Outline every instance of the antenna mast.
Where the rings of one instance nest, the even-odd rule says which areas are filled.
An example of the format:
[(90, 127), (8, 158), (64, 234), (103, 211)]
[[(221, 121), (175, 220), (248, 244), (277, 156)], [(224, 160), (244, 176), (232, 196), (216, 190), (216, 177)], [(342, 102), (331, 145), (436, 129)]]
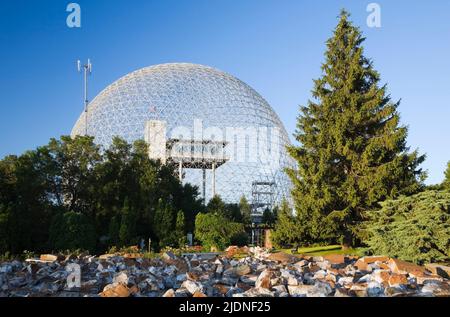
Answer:
[(84, 103), (85, 123), (85, 136), (89, 135), (88, 134), (88, 106), (89, 102), (88, 97), (88, 76), (91, 75), (92, 71), (92, 65), (90, 59), (88, 59), (87, 63), (83, 65), (81, 65), (81, 61), (79, 59), (77, 62), (77, 66), (78, 72), (82, 73), (81, 72), (83, 69), (84, 75)]

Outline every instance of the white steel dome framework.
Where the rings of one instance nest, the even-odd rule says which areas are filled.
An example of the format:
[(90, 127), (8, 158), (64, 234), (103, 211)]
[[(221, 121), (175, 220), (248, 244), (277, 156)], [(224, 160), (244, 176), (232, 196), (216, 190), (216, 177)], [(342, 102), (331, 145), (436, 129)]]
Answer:
[(270, 106), (255, 90), (236, 78), (213, 68), (194, 64), (176, 63), (178, 64), (164, 64), (140, 69), (121, 78), (106, 88), (89, 104), (87, 112), (83, 112), (72, 130), (72, 136), (88, 134), (95, 137), (95, 142), (105, 148), (109, 146), (114, 136), (118, 136), (130, 142), (144, 138), (149, 122), (164, 122), (168, 139), (177, 140), (183, 139), (223, 141), (226, 161), (216, 167), (214, 176), (210, 169), (183, 168), (183, 182), (188, 182), (199, 187), (200, 193), (203, 185), (206, 202), (216, 193), (226, 202), (237, 203), (243, 195), (256, 207), (263, 206), (265, 200), (277, 205), (282, 198), (290, 196), (290, 181), (284, 172), (284, 168), (293, 166), (292, 160), (287, 156), (285, 146), (289, 144), (289, 138), (279, 118)]

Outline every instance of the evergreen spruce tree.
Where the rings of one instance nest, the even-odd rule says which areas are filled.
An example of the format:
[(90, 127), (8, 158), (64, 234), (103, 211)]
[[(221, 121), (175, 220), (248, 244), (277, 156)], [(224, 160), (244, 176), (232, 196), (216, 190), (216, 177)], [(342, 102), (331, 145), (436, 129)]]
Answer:
[(288, 245), (297, 245), (301, 242), (300, 240), (301, 236), (299, 230), (298, 222), (295, 216), (293, 215), (292, 210), (287, 201), (284, 199), (281, 204), (278, 210), (278, 214), (277, 219), (275, 223), (275, 228), (271, 236), (273, 243), (278, 247), (284, 247)]
[(247, 200), (245, 196), (242, 196), (239, 203), (239, 207), (242, 218), (242, 223), (247, 224), (251, 223), (251, 207)]
[(180, 210), (177, 215), (175, 227), (176, 242), (177, 240), (179, 247), (183, 247), (185, 246), (187, 241), (186, 242), (185, 225), (185, 218), (184, 214), (182, 210)]
[(450, 190), (450, 162), (448, 162), (447, 169), (445, 173), (445, 179), (443, 185), (444, 189), (449, 190)]
[(119, 231), (119, 237), (120, 243), (124, 246), (126, 246), (137, 242), (136, 235), (136, 220), (137, 220), (135, 211), (130, 205), (129, 199), (126, 198), (122, 209), (121, 218), (121, 223)]
[(364, 56), (363, 44), (364, 40), (359, 29), (353, 25), (347, 12), (342, 11), (339, 22), (332, 38), (327, 41), (327, 50), (325, 54), (325, 62), (322, 66), (322, 77), (314, 81), (313, 98), (306, 106), (300, 108), (295, 137), (301, 146), (292, 146), (287, 149), (296, 162), (299, 170), (291, 169), (287, 171), (294, 185), (293, 195), (301, 239), (305, 242), (339, 242), (350, 246), (358, 241), (362, 211), (376, 206), (377, 202), (403, 194), (414, 193), (421, 189), (425, 174), (417, 167), (425, 159), (416, 152), (410, 153), (406, 144), (407, 128), (401, 125), (398, 110), (399, 102), (392, 102), (385, 85), (380, 85), (380, 75), (373, 67), (372, 61)]
[(176, 212), (171, 204), (166, 202), (161, 198), (160, 198), (155, 212), (155, 216), (153, 226), (153, 230), (156, 236), (159, 243), (159, 247), (163, 248), (167, 246), (172, 246), (175, 244), (174, 237), (174, 227), (176, 219)]

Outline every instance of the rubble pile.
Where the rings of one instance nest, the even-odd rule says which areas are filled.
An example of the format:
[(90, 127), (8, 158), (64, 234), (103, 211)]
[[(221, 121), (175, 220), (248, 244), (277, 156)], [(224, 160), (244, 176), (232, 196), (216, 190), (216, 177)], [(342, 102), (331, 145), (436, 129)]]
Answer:
[(0, 264), (0, 297), (14, 296), (35, 297), (47, 296), (56, 297), (237, 297), (386, 297), (409, 296), (450, 296), (450, 268), (442, 265), (428, 265), (424, 267), (386, 257), (365, 257), (361, 258), (340, 255), (318, 256), (296, 256), (283, 253), (272, 253), (260, 248), (244, 248), (230, 247), (224, 254), (185, 254), (178, 256), (166, 251), (160, 258), (151, 259), (141, 258), (139, 254), (88, 256), (90, 255), (68, 256), (43, 255), (40, 259), (29, 259), (24, 262), (14, 261)]

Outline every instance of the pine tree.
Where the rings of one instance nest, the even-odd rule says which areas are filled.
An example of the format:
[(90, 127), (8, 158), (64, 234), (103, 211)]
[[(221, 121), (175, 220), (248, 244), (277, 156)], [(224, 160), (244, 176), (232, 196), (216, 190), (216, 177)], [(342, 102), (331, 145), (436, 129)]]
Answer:
[(445, 179), (443, 185), (444, 189), (449, 190), (450, 190), (450, 162), (449, 160), (447, 167), (447, 169), (445, 173)]
[(153, 230), (156, 236), (159, 243), (159, 247), (164, 248), (162, 247), (171, 246), (175, 244), (173, 232), (176, 219), (176, 212), (171, 204), (163, 201), (163, 199), (159, 199), (157, 207), (155, 212), (155, 216), (153, 226)]
[(185, 225), (185, 217), (183, 211), (179, 210), (177, 215), (175, 227), (176, 242), (177, 240), (179, 247), (184, 247), (186, 244)]
[(130, 206), (129, 198), (126, 198), (122, 209), (121, 218), (121, 223), (119, 231), (119, 239), (121, 244), (125, 246), (132, 244), (137, 242), (136, 235), (136, 226), (137, 222), (135, 210)]
[(342, 11), (339, 22), (334, 32), (334, 36), (327, 41), (326, 61), (322, 66), (322, 77), (314, 81), (313, 98), (306, 106), (300, 108), (295, 137), (300, 145), (287, 148), (290, 154), (296, 161), (299, 170), (291, 169), (287, 172), (294, 184), (293, 195), (302, 241), (313, 242), (338, 242), (348, 245), (357, 242), (362, 211), (375, 206), (378, 201), (394, 197), (401, 193), (414, 193), (420, 189), (425, 175), (418, 166), (425, 159), (416, 152), (410, 153), (406, 144), (407, 128), (399, 123), (400, 119), (398, 111), (399, 102), (392, 102), (385, 85), (380, 85), (380, 75), (373, 67), (372, 61), (364, 56), (363, 44), (364, 40), (359, 29), (349, 21), (347, 12)]
[(271, 236), (273, 243), (278, 247), (284, 247), (287, 245), (296, 245), (300, 243), (301, 236), (299, 231), (300, 227), (299, 228), (298, 222), (295, 216), (293, 215), (292, 210), (287, 201), (284, 198), (278, 211), (278, 216), (275, 224), (275, 228)]

